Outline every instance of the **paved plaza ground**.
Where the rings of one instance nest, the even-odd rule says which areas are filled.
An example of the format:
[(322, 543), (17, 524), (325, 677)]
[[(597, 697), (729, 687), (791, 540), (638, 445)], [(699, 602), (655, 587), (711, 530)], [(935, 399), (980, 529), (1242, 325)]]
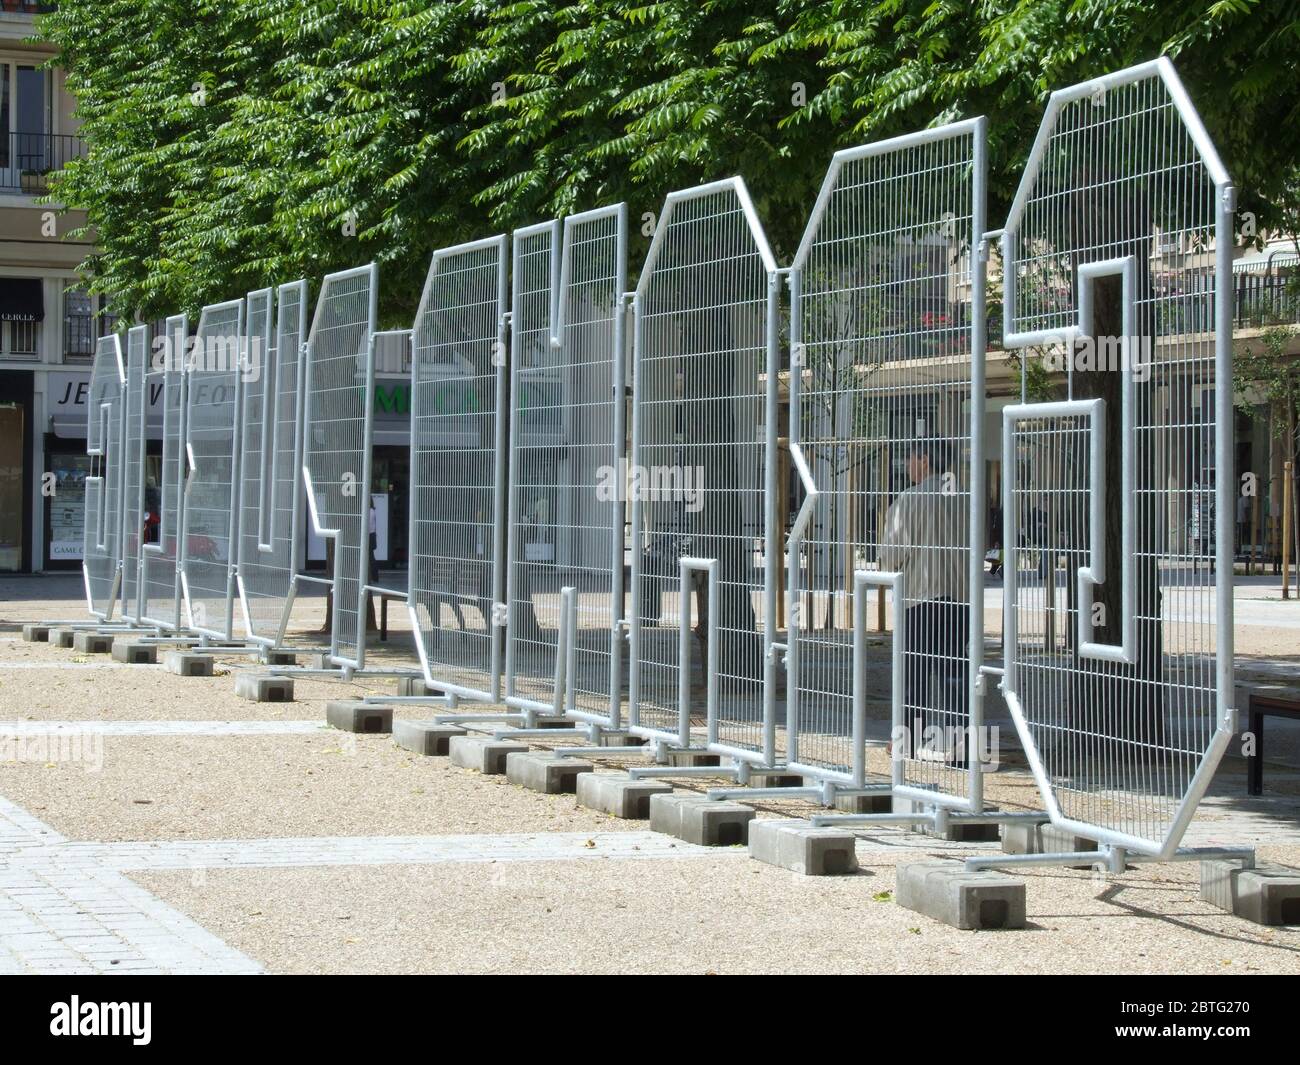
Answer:
[[(245, 657), (222, 656), (212, 678), (180, 678), (156, 666), (128, 666), (21, 639), (22, 622), (84, 618), (79, 576), (0, 580), (0, 734), (13, 737), (0, 769), (0, 972), (686, 972), (985, 972), (1300, 973), (1300, 928), (1257, 927), (1199, 901), (1196, 864), (1144, 865), (1120, 875), (1057, 869), (1024, 870), (1030, 927), (1021, 931), (963, 933), (893, 903), (898, 863), (995, 851), (997, 844), (954, 844), (885, 827), (858, 833), (856, 876), (803, 877), (750, 859), (743, 848), (703, 848), (650, 832), (646, 822), (613, 819), (578, 806), (572, 795), (546, 796), (397, 748), (389, 735), (350, 735), (324, 727), (325, 700), (393, 692), (392, 679), (298, 679), (293, 703), (254, 703), (234, 696), (234, 673), (251, 666)], [(1270, 721), (1265, 797), (1246, 799), (1243, 761), (1234, 752), (1223, 764), (1188, 843), (1255, 845), (1260, 859), (1300, 867), (1300, 731)], [(1300, 666), (1300, 603), (1278, 600), (1275, 581), (1242, 581), (1237, 600), (1239, 665), (1244, 676), (1292, 677)], [(1033, 783), (1013, 759), (988, 781), (991, 796), (1010, 808), (1035, 808)], [(409, 665), (409, 633), (397, 630), (388, 646), (374, 644), (374, 661)], [(758, 802), (759, 816), (808, 816), (807, 804)], [(319, 603), (308, 604), (304, 626), (319, 624)], [(428, 718), (428, 708), (403, 707), (398, 716)], [(703, 790), (716, 780), (678, 785)]]

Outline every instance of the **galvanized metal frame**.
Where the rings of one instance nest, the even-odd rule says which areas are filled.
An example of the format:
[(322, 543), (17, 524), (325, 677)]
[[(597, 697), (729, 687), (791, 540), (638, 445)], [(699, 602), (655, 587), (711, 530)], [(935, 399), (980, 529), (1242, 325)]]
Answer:
[(301, 473), (314, 530), (323, 538), (334, 542), (333, 593), (329, 662), (345, 669), (362, 669), (365, 662), (369, 507), (371, 486), (375, 365), (374, 339), (377, 323), (378, 279), (374, 263), (326, 275), (317, 300), (305, 356)]
[[(762, 596), (762, 631), (752, 634), (762, 661), (761, 678), (732, 678), (740, 688), (748, 687), (757, 705), (733, 713), (720, 693), (707, 717), (703, 741), (709, 749), (745, 765), (773, 766), (778, 760), (776, 729), (776, 662), (772, 647), (777, 624), (776, 592), (779, 545), (776, 491), (778, 384), (778, 267), (742, 178), (736, 177), (668, 194), (633, 299), (635, 365), (632, 410), (632, 465), (637, 472), (652, 464), (645, 461), (649, 448), (666, 446), (647, 434), (646, 411), (647, 399), (647, 379), (653, 359), (692, 357), (705, 358), (714, 353), (701, 350), (665, 356), (649, 350), (648, 321), (657, 318), (675, 328), (678, 315), (700, 314), (731, 317), (737, 305), (753, 303), (751, 327), (762, 337), (749, 348), (762, 356), (748, 379), (764, 383), (747, 398), (762, 405), (763, 428), (761, 496), (762, 588), (745, 583), (742, 592), (752, 605), (754, 591)], [(664, 661), (647, 660), (642, 563), (647, 540), (644, 490), (632, 490), (632, 598), (630, 630), (628, 731), (660, 743), (680, 744), (681, 678), (690, 668), (680, 661), (684, 638)], [(725, 280), (724, 270), (747, 268), (754, 272), (744, 280), (763, 291), (731, 304), (714, 289)], [(674, 272), (682, 301), (678, 307), (658, 306), (651, 290), (661, 270)], [(705, 245), (722, 237), (738, 241), (746, 250), (725, 249), (722, 258), (713, 259)], [(732, 514), (727, 533), (717, 534), (744, 542), (744, 514)], [(647, 690), (646, 664), (662, 673), (659, 697)], [(681, 228), (704, 220), (703, 234), (689, 236), (683, 248)], [(710, 604), (715, 611), (723, 577), (717, 576)], [(721, 657), (713, 654), (717, 641), (711, 643), (708, 662), (721, 669)], [(729, 632), (719, 623), (721, 640), (750, 635)], [(718, 205), (715, 211), (694, 206), (711, 199)], [(690, 617), (678, 617), (678, 628), (689, 627)]]
[(181, 576), (188, 628), (203, 637), (229, 642), (234, 640), (235, 575), (238, 557), (238, 491), (244, 302), (242, 298), (204, 306), (187, 363), (186, 451), (189, 470), (185, 491)]
[[(598, 483), (603, 471), (617, 479), (625, 476), (624, 290), (626, 286), (626, 205), (620, 204), (516, 230), (513, 236), (506, 582), (505, 705), (533, 714), (563, 715), (592, 725), (619, 728), (621, 717), (624, 491), (602, 499)], [(551, 564), (526, 558), (522, 493), (533, 482), (559, 485), (553, 522), (557, 543)], [(563, 553), (579, 555), (565, 563), (574, 583), (558, 588), (552, 626), (524, 632), (521, 614), (540, 607), (532, 590), (555, 580), (549, 570), (560, 567)], [(582, 646), (582, 631), (607, 628), (607, 645), (602, 651)], [(590, 542), (607, 539), (605, 561), (599, 565), (584, 561)], [(558, 406), (528, 390), (537, 378), (558, 390)], [(520, 598), (523, 579), (529, 591), (527, 604)], [(602, 577), (609, 590), (600, 605)]]
[[(789, 769), (824, 783), (827, 801), (836, 789), (887, 790), (900, 797), (976, 814), (984, 809), (979, 739), (983, 725), (983, 543), (985, 538), (983, 441), (986, 278), (986, 258), (982, 253), (986, 221), (986, 120), (982, 116), (835, 153), (790, 270), (791, 312), (790, 457), (805, 497), (789, 536), (786, 757)], [(954, 463), (966, 476), (951, 494), (966, 497), (968, 649), (966, 653), (965, 769), (934, 770), (915, 758), (898, 669), (902, 656), (918, 653), (905, 646), (903, 574), (852, 570), (852, 699), (835, 690), (834, 677), (821, 676), (823, 690), (809, 696), (801, 685), (800, 661), (809, 637), (804, 569), (812, 563), (803, 543), (809, 525), (827, 509), (852, 510), (857, 494), (837, 472), (832, 484), (821, 485), (802, 441), (804, 377), (811, 347), (835, 343), (831, 356), (839, 361), (847, 348), (853, 380), (844, 387), (851, 405), (857, 393), (871, 393), (868, 402), (908, 404), (927, 384), (961, 392), (966, 430), (954, 443), (968, 447), (969, 461)], [(864, 707), (865, 599), (868, 585), (893, 589), (895, 631), (892, 640), (891, 722), (894, 745), (889, 784), (867, 780)], [(962, 331), (945, 322), (901, 327), (882, 309), (876, 324), (859, 304), (872, 301), (884, 307), (894, 293), (909, 301), (915, 287), (944, 281), (953, 289), (969, 284), (969, 320)], [(880, 279), (805, 278), (820, 258), (846, 247), (855, 265), (865, 266), (873, 239), (894, 253)], [(852, 334), (832, 340), (807, 334), (803, 306), (812, 293), (848, 304), (845, 327)], [(932, 230), (951, 244), (951, 260), (932, 278), (897, 258), (923, 231)], [(830, 442), (837, 454), (870, 444), (868, 426), (859, 427), (842, 394), (834, 397), (836, 426), (848, 416), (847, 436), (836, 429)], [(911, 380), (872, 386), (865, 376), (890, 357), (891, 345), (910, 347)], [(931, 338), (949, 372), (929, 380), (923, 341)], [(808, 713), (822, 726), (815, 748), (800, 749)], [(966, 352), (943, 353), (938, 344), (966, 332)], [(838, 592), (828, 586), (827, 622), (834, 626)], [(955, 378), (950, 367), (968, 359), (966, 381)], [(945, 710), (912, 708), (912, 714), (953, 717)], [(877, 536), (864, 531), (858, 539), (873, 544)], [(806, 699), (825, 704), (818, 711), (804, 705)]]
[(143, 589), (145, 478), (147, 439), (148, 388), (147, 377), (150, 354), (150, 327), (142, 324), (129, 328), (127, 335), (124, 436), (122, 578), (122, 619), (131, 624), (141, 623), (144, 610)]
[(270, 288), (249, 294), (247, 322), (249, 377), (245, 383), (240, 496), (240, 546), (237, 580), (245, 638), (262, 647), (278, 646), (299, 562), (301, 493), (298, 472), (301, 464), (303, 336), (306, 326), (305, 280), (280, 286), (277, 300)]
[[(1038, 421), (1046, 431), (1063, 432), (1062, 420), (1087, 424), (1090, 490), (1087, 520), (1094, 549), (1077, 573), (1079, 603), (1090, 603), (1093, 585), (1115, 575), (1113, 562), (1095, 549), (1105, 505), (1105, 483), (1114, 473), (1104, 469), (1100, 442), (1107, 415), (1102, 400), (1075, 400), (1071, 371), (1069, 400), (1048, 404), (1020, 404), (1004, 414), (1004, 526), (1007, 530), (1007, 659), (1002, 688), (1052, 823), (1104, 846), (1120, 864), (1126, 851), (1163, 860), (1178, 857), (1181, 839), (1236, 728), (1237, 712), (1233, 706), (1232, 487), (1231, 290), (1234, 190), (1225, 168), (1168, 58), (1163, 58), (1053, 93), (1001, 237), (1005, 275), (1004, 338), (1007, 347), (1050, 346), (1073, 352), (1076, 342), (1092, 337), (1091, 291), (1097, 277), (1118, 273), (1124, 278), (1125, 346), (1135, 337), (1134, 307), (1158, 302), (1136, 288), (1134, 255), (1117, 257), (1091, 248), (1035, 249), (1040, 256), (1070, 256), (1063, 261), (1077, 270), (1078, 315), (1072, 322), (1064, 310), (1037, 311), (1052, 322), (1022, 324), (1019, 295), (1021, 250), (1017, 242), (1053, 139), (1068, 108), (1083, 101), (1104, 109), (1115, 91), (1145, 83), (1150, 93), (1133, 120), (1144, 130), (1157, 131), (1156, 112), (1171, 108), (1186, 142), (1181, 148), (1174, 132), (1156, 150), (1160, 166), (1198, 171), (1185, 187), (1204, 215), (1179, 222), (1187, 229), (1213, 228), (1214, 311), (1186, 335), (1208, 332), (1208, 318), (1213, 318), (1213, 379), (1201, 383), (1214, 390), (1214, 496), (1215, 504), (1213, 733), (1205, 737), (1193, 726), (1180, 727), (1178, 748), (1163, 752), (1181, 759), (1179, 772), (1168, 765), (1147, 765), (1133, 791), (1118, 790), (1113, 810), (1124, 811), (1126, 803), (1149, 803), (1149, 815), (1107, 814), (1104, 803), (1093, 808), (1094, 817), (1071, 815), (1061, 800), (1062, 779), (1046, 763), (1036, 734), (1038, 707), (1025, 701), (1017, 629), (1017, 546), (1010, 538), (1017, 517), (1018, 467), (1016, 447), (1025, 422)], [(1131, 374), (1124, 372), (1121, 505), (1126, 508), (1124, 558), (1118, 560), (1124, 600), (1123, 638), (1118, 646), (1084, 641), (1086, 617), (1079, 614), (1078, 656), (1123, 663), (1133, 661), (1135, 606), (1131, 585), (1138, 552), (1134, 544), (1133, 465), (1140, 434), (1159, 431), (1160, 425), (1134, 421), (1135, 391)], [(1160, 745), (1121, 737), (1119, 722), (1102, 706), (1094, 709), (1092, 726), (1078, 733), (1094, 744), (1126, 742), (1134, 766), (1156, 759)], [(1102, 788), (1100, 767), (1086, 759), (1075, 788)], [(1170, 680), (1162, 660), (1160, 687), (1175, 690), (1194, 710), (1196, 690)], [(1190, 550), (1183, 555), (1194, 562), (1204, 554)]]
[(146, 388), (152, 388), (150, 379), (161, 379), (163, 403), (162, 449), (159, 492), (159, 526), (157, 543), (144, 545), (141, 562), (141, 621), (165, 632), (180, 630), (183, 601), (180, 566), (186, 472), (185, 424), (187, 384), (186, 355), (189, 338), (187, 316), (176, 315), (166, 318), (163, 337), (155, 339), (155, 350), (146, 379)]
[(125, 432), (125, 395), (126, 375), (119, 335), (113, 334), (99, 338), (94, 359), (87, 426), (87, 452), (100, 470), (86, 477), (85, 498), (85, 527), (82, 570), (89, 614), (101, 621), (110, 622), (121, 594), (121, 543), (123, 524), (123, 448)]
[[(410, 561), (407, 605), (426, 682), (455, 699), (483, 702), (500, 702), (504, 630), (507, 618), (504, 569), (507, 462), (507, 379), (505, 331), (507, 326), (509, 238), (502, 235), (434, 251), (412, 330)], [(486, 613), (483, 631), (470, 631), (462, 603)], [(454, 382), (461, 394), (451, 402), (475, 405), (469, 410), (445, 411), (447, 385)], [(479, 582), (472, 595), (459, 591), (467, 572)], [(490, 391), (490, 404), (480, 403), (481, 391)], [(491, 437), (486, 436), (490, 409)]]

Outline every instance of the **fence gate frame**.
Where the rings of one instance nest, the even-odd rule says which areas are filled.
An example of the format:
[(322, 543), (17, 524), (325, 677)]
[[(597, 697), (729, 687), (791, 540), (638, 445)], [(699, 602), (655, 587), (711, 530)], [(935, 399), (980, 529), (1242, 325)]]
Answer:
[(127, 338), (123, 451), (124, 457), (123, 483), (122, 602), (122, 619), (132, 625), (143, 624), (144, 602), (143, 580), (144, 570), (144, 537), (145, 473), (147, 449), (148, 377), (150, 354), (150, 327), (146, 323), (129, 327)]
[[(571, 467), (569, 490), (586, 490), (597, 503), (582, 518), (607, 511), (611, 543), (609, 613), (608, 674), (605, 684), (606, 708), (604, 713), (577, 706), (577, 650), (581, 588), (566, 586), (559, 589), (560, 606), (553, 648), (553, 675), (547, 697), (529, 698), (518, 693), (519, 613), (516, 602), (516, 568), (529, 563), (515, 557), (521, 550), (519, 521), (520, 453), (524, 447), (521, 408), (522, 339), (538, 327), (525, 330), (521, 265), (524, 241), (547, 235), (546, 292), (529, 290), (532, 297), (547, 296), (547, 312), (542, 334), (553, 351), (567, 353), (575, 343), (570, 336), (572, 288), (583, 283), (573, 279), (581, 227), (613, 221), (613, 231), (581, 242), (613, 242), (612, 298), (608, 323), (610, 456), (615, 477), (622, 477), (626, 461), (626, 338), (627, 210), (625, 202), (517, 229), (512, 233), (507, 503), (505, 570), (505, 599), (508, 609), (505, 637), (505, 705), (524, 712), (526, 725), (532, 725), (537, 714), (567, 718), (599, 730), (620, 728), (624, 574), (623, 551), (626, 510), (622, 490), (611, 500), (600, 500), (596, 483), (580, 487)], [(578, 379), (594, 362), (575, 363), (571, 354), (556, 364), (556, 370)], [(576, 409), (584, 415), (594, 408), (585, 401)], [(584, 529), (595, 528), (575, 517), (572, 523)]]
[[(323, 540), (334, 540), (334, 563), (331, 586), (333, 591), (329, 662), (347, 672), (364, 668), (367, 637), (366, 612), (368, 573), (362, 572), (368, 565), (368, 515), (372, 466), (373, 419), (375, 370), (374, 341), (378, 316), (378, 267), (373, 263), (329, 274), (323, 279), (307, 339), (303, 382), (300, 474), (313, 528)], [(363, 378), (362, 411), (344, 420), (330, 419), (329, 427), (360, 419), (360, 443), (353, 449), (353, 464), (357, 469), (354, 494), (349, 497), (344, 488), (344, 475), (353, 471), (324, 469), (315, 480), (326, 487), (334, 484), (334, 472), (340, 475), (338, 491), (341, 497), (357, 499), (357, 513), (322, 514), (312, 472), (314, 443), (312, 432), (320, 332), (333, 327), (326, 324), (331, 286), (344, 284), (359, 278), (366, 278), (366, 299), (365, 322), (345, 325), (363, 330), (364, 339), (354, 353), (330, 357), (334, 359), (360, 359)], [(355, 654), (350, 657), (342, 651), (341, 623), (345, 610), (353, 613)], [(343, 526), (327, 527), (324, 522), (339, 519), (352, 523), (357, 535), (355, 544), (344, 543), (347, 531)], [(354, 552), (358, 560), (358, 571), (354, 578), (345, 574), (346, 553)], [(356, 583), (356, 594), (348, 604), (344, 591), (349, 580)], [(344, 448), (321, 448), (336, 457)]]
[[(164, 632), (179, 633), (182, 623), (183, 598), (181, 586), (180, 552), (184, 526), (183, 509), (186, 474), (185, 424), (187, 376), (185, 372), (188, 318), (183, 314), (166, 317), (161, 349), (162, 366), (159, 370), (154, 359), (145, 378), (145, 389), (151, 389), (151, 379), (161, 375), (163, 416), (159, 493), (158, 543), (143, 545), (141, 563), (141, 621)], [(163, 577), (172, 587), (170, 595), (152, 596), (149, 590), (166, 586), (150, 580), (150, 571), (155, 566), (165, 567)], [(168, 601), (170, 611), (153, 611), (154, 598)], [(174, 539), (168, 550), (167, 538), (170, 533)]]
[[(245, 300), (241, 297), (203, 306), (193, 344), (186, 360), (188, 374), (186, 427), (186, 449), (188, 469), (181, 550), (181, 580), (184, 596), (187, 627), (208, 642), (213, 639), (225, 643), (234, 643), (233, 613), (238, 544), (238, 489), (240, 446), (240, 408), (242, 400), (242, 346)], [(196, 398), (202, 395), (194, 380), (198, 374), (231, 375), (234, 396), (230, 403), (230, 480), (223, 507), (213, 509), (229, 511), (226, 521), (227, 556), (224, 596), (217, 597), (210, 588), (208, 598), (222, 600), (222, 624), (220, 628), (196, 621), (192, 569), (195, 564), (216, 565), (213, 561), (191, 557), (193, 546), (190, 529), (194, 510), (192, 495), (204, 471), (195, 449), (195, 433), (208, 431), (195, 417)], [(204, 328), (205, 319), (234, 311), (234, 327), (221, 335), (230, 335), (222, 352), (210, 352)], [(233, 346), (234, 366), (209, 366), (210, 360), (228, 357)], [(224, 423), (213, 428), (224, 430)], [(219, 448), (212, 453), (219, 456)]]
[[(790, 305), (789, 446), (792, 470), (803, 486), (804, 498), (788, 535), (788, 633), (786, 651), (787, 769), (820, 782), (823, 804), (832, 805), (836, 794), (885, 794), (976, 816), (984, 813), (983, 774), (979, 741), (983, 727), (984, 680), (982, 675), (984, 614), (985, 470), (984, 442), (987, 270), (986, 244), (987, 118), (979, 116), (835, 152), (789, 271)], [(922, 786), (908, 779), (906, 758), (892, 755), (888, 784), (869, 782), (866, 765), (866, 652), (867, 592), (872, 587), (891, 590), (894, 606), (894, 630), (891, 642), (891, 724), (895, 745), (904, 729), (910, 730), (905, 708), (905, 576), (899, 571), (856, 569), (852, 572), (852, 703), (845, 770), (801, 758), (800, 662), (802, 647), (803, 543), (823, 493), (802, 444), (803, 368), (805, 364), (804, 276), (846, 165), (946, 143), (970, 142), (967, 156), (970, 229), (966, 235), (970, 285), (969, 374), (963, 397), (967, 404), (968, 484), (967, 561), (969, 643), (967, 648), (965, 786), (961, 791)], [(815, 818), (816, 824), (900, 820), (899, 814)], [(935, 224), (952, 218), (960, 203), (937, 203)], [(885, 204), (879, 213), (888, 233), (897, 228), (898, 221)], [(856, 229), (851, 233), (835, 232), (837, 238), (873, 236)], [(920, 174), (899, 173), (899, 180), (921, 180)], [(922, 325), (921, 333), (942, 331)], [(917, 813), (916, 822), (935, 816)], [(832, 592), (827, 610), (837, 606)]]
[[(1004, 346), (1008, 349), (1062, 344), (1072, 357), (1076, 341), (1093, 342), (1093, 283), (1100, 277), (1119, 275), (1123, 317), (1121, 411), (1107, 412), (1104, 399), (1075, 399), (1071, 361), (1070, 395), (1065, 401), (1022, 403), (1005, 408), (1003, 419), (1003, 508), (1007, 562), (1005, 568), (1006, 659), (1001, 687), (1052, 825), (1097, 843), (1102, 860), (1120, 872), (1126, 860), (1163, 861), (1252, 852), (1178, 848), (1237, 726), (1238, 712), (1233, 706), (1233, 542), (1232, 267), (1234, 187), (1169, 58), (1162, 58), (1052, 92), (1004, 228), (987, 235), (1000, 238), (1005, 279)], [(1016, 236), (1064, 107), (1085, 99), (1102, 108), (1112, 90), (1145, 81), (1157, 82), (1167, 97), (1194, 152), (1198, 171), (1212, 187), (1215, 286), (1213, 316), (1215, 535), (1214, 552), (1214, 729), (1161, 837), (1142, 836), (1064, 814), (1056, 795), (1055, 782), (1042, 756), (1018, 684), (1016, 536), (1017, 433), (1020, 423), (1044, 417), (1087, 418), (1090, 428), (1088, 525), (1092, 538), (1088, 563), (1077, 570), (1079, 613), (1076, 657), (1123, 663), (1135, 661), (1135, 522), (1121, 521), (1122, 640), (1118, 645), (1091, 641), (1084, 606), (1091, 603), (1093, 586), (1116, 577), (1115, 560), (1105, 559), (1103, 530), (1106, 480), (1102, 429), (1118, 413), (1123, 426), (1121, 488), (1126, 511), (1135, 492), (1136, 404), (1130, 345), (1137, 335), (1136, 259), (1131, 255), (1086, 262), (1072, 245), (1057, 255), (1071, 255), (1078, 283), (1077, 315), (1069, 325), (1038, 329), (1018, 329)], [(1009, 864), (1058, 864), (1079, 854), (968, 859), (970, 869)], [(1097, 740), (1119, 739), (1103, 726)], [(1161, 690), (1173, 688), (1162, 668)], [(1157, 624), (1164, 625), (1164, 611), (1157, 608)]]
[[(507, 401), (506, 331), (508, 326), (509, 287), (508, 280), (510, 237), (501, 234), (433, 251), (420, 301), (411, 329), (412, 365), (410, 491), (408, 548), (409, 556), (407, 610), (425, 683), (441, 692), (449, 702), (465, 701), (495, 703), (501, 700), (503, 646), (506, 617), (504, 565), (507, 458), (505, 405)], [(492, 534), (489, 583), (491, 617), (485, 619), (489, 647), (487, 672), (478, 670), (484, 681), (478, 688), (450, 680), (437, 674), (434, 668), (450, 670), (461, 668), (454, 663), (440, 661), (426, 642), (426, 631), (418, 612), (426, 597), (434, 599), (439, 615), (430, 617), (429, 635), (442, 633), (441, 614), (443, 598), (422, 589), (421, 524), (436, 520), (424, 513), (423, 496), (432, 494), (433, 485), (421, 485), (421, 443), (423, 408), (420, 354), (430, 346), (422, 343), (426, 330), (425, 320), (436, 311), (430, 305), (444, 262), (485, 252), (495, 252), (495, 295), (483, 294), (495, 304), (491, 335), (460, 338), (465, 344), (491, 344), (494, 386), (492, 515), (489, 524)], [(479, 720), (500, 720), (509, 715), (491, 714)], [(462, 312), (469, 304), (461, 302), (454, 309)], [(458, 715), (460, 720), (475, 719), (472, 715)]]
[[(98, 459), (100, 472), (86, 477), (84, 538), (82, 569), (88, 612), (101, 622), (110, 622), (121, 593), (121, 543), (123, 527), (123, 463), (121, 457), (125, 434), (125, 397), (126, 375), (120, 335), (110, 334), (97, 339), (87, 425), (87, 455)], [(96, 583), (109, 585), (97, 597)], [(94, 567), (104, 569), (105, 573), (91, 573)]]
[[(647, 292), (665, 247), (674, 216), (683, 204), (730, 193), (742, 217), (752, 249), (766, 278), (765, 308), (762, 320), (764, 367), (758, 372), (766, 378), (761, 396), (764, 410), (762, 533), (763, 549), (763, 631), (761, 639), (762, 675), (758, 683), (761, 707), (761, 741), (752, 748), (730, 742), (722, 735), (717, 676), (721, 666), (717, 639), (711, 640), (705, 660), (706, 688), (711, 695), (706, 708), (706, 726), (701, 749), (731, 758), (743, 783), (752, 767), (776, 767), (776, 677), (775, 642), (777, 568), (781, 563), (777, 517), (776, 482), (779, 345), (779, 278), (781, 273), (742, 176), (736, 176), (667, 194), (633, 297), (633, 369), (631, 466), (643, 469), (646, 336)], [(674, 725), (650, 724), (643, 720), (642, 695), (644, 640), (642, 621), (642, 556), (645, 546), (643, 491), (632, 490), (631, 581), (628, 733), (644, 738), (656, 747), (693, 747), (689, 708), (681, 696), (690, 694), (689, 661), (682, 665), (681, 656), (689, 647), (689, 617), (680, 619), (677, 649), (677, 707)], [(714, 590), (721, 582), (716, 559), (683, 556), (678, 559), (678, 579), (684, 589), (690, 572), (701, 572)], [(709, 596), (709, 617), (703, 620), (711, 634), (720, 632), (718, 593)], [(633, 770), (633, 775), (664, 775), (663, 771)], [(678, 605), (687, 604), (689, 597), (683, 590)]]

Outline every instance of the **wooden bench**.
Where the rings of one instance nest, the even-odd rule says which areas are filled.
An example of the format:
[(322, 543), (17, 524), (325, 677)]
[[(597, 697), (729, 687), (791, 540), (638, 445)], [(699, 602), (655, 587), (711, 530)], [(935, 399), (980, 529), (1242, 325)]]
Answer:
[(1266, 716), (1280, 716), (1300, 720), (1300, 694), (1294, 686), (1272, 685), (1266, 687), (1251, 689), (1247, 705), (1247, 729), (1254, 737), (1253, 753), (1247, 758), (1247, 789), (1249, 795), (1261, 795), (1263, 790), (1264, 722)]

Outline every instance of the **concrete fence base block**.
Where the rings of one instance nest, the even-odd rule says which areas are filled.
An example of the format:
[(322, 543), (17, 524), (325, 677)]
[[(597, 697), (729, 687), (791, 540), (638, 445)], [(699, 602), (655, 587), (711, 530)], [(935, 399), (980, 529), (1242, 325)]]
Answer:
[(72, 643), (73, 649), (79, 653), (94, 654), (107, 654), (111, 653), (114, 641), (114, 636), (84, 630), (75, 632)]
[(254, 673), (241, 673), (236, 675), (235, 692), (237, 696), (256, 702), (294, 702), (294, 683), (292, 678), (262, 675)]
[(274, 666), (295, 666), (297, 663), (297, 655), (293, 652), (270, 650), (265, 653), (265, 661), (267, 665)]
[(1251, 867), (1239, 859), (1215, 859), (1201, 862), (1201, 899), (1253, 923), (1270, 926), (1300, 925), (1300, 870), (1272, 864)]
[(122, 640), (118, 639), (114, 641), (112, 649), (112, 658), (116, 661), (131, 664), (155, 664), (157, 660), (157, 645)]
[(865, 814), (872, 813), (891, 813), (893, 808), (893, 799), (889, 793), (882, 794), (843, 794), (835, 796), (834, 809), (840, 812)]
[(24, 624), (22, 630), (22, 639), (27, 642), (47, 642), (50, 637), (50, 626), (35, 624)]
[(451, 739), (466, 735), (466, 730), (457, 726), (424, 721), (414, 721), (403, 719), (393, 720), (391, 730), (397, 746), (424, 756), (447, 756)]
[(71, 648), (77, 631), (69, 628), (54, 628), (49, 631), (48, 642), (57, 647), (64, 648)]
[(416, 697), (432, 697), (441, 695), (441, 692), (429, 686), (423, 677), (415, 677), (407, 676), (397, 678), (396, 693), (399, 697), (411, 698)]
[(689, 767), (720, 766), (720, 755), (691, 751), (670, 751), (667, 755), (668, 759), (667, 764), (671, 766)]
[[(1000, 838), (1000, 826), (995, 823), (969, 823), (950, 821), (945, 831), (937, 833), (931, 824), (923, 824), (912, 826), (911, 831), (954, 842), (997, 842)], [(909, 799), (893, 799), (893, 813), (907, 813), (924, 812), (930, 809), (923, 804)]]
[(907, 864), (898, 866), (896, 899), (899, 905), (956, 928), (970, 930), (1024, 928), (1026, 918), (1025, 883), (992, 870), (969, 871), (959, 862), (939, 861)]
[(855, 872), (858, 867), (856, 856), (856, 839), (852, 833), (834, 828), (818, 828), (803, 820), (765, 819), (752, 821), (748, 843), (750, 856), (760, 861), (803, 875), (840, 875)]
[(166, 671), (185, 677), (208, 677), (213, 676), (213, 659), (209, 656), (204, 654), (175, 650), (165, 652), (163, 665)]
[(755, 817), (755, 810), (739, 803), (712, 801), (696, 794), (655, 794), (650, 798), (650, 826), (652, 830), (661, 832), (694, 844), (706, 846), (730, 846), (747, 844), (750, 823)]
[(572, 728), (576, 725), (574, 721), (561, 716), (547, 716), (538, 716), (535, 721), (533, 727), (542, 729), (561, 728)]
[[(1030, 854), (1071, 853), (1097, 850), (1097, 842), (1049, 824), (1034, 824), (1018, 822), (1001, 825), (1001, 850), (1007, 854)], [(1091, 868), (1091, 865), (1080, 864), (1072, 867), (1082, 869)]]
[(617, 733), (602, 733), (598, 734), (596, 745), (604, 747), (640, 747), (645, 745), (646, 741), (641, 737)]
[(330, 661), (330, 657), (328, 653), (314, 653), (306, 656), (304, 664), (306, 668), (318, 670), (326, 670), (338, 668)]
[(505, 773), (509, 754), (526, 752), (530, 749), (525, 744), (503, 740), (497, 740), (490, 737), (466, 735), (452, 738), (449, 743), (449, 756), (452, 764), (487, 774), (498, 775)]
[(783, 770), (755, 769), (750, 771), (748, 785), (757, 788), (773, 788), (802, 787), (804, 783), (804, 777)]
[(518, 786), (547, 794), (576, 793), (580, 776), (593, 772), (592, 764), (577, 758), (561, 757), (547, 753), (525, 751), (510, 753), (506, 760), (506, 775), (509, 782)]
[(671, 794), (673, 789), (670, 785), (649, 780), (636, 780), (624, 773), (597, 773), (593, 772), (580, 775), (577, 784), (577, 800), (579, 805), (619, 818), (644, 820), (649, 818), (651, 798), (655, 795)]
[(329, 726), (352, 733), (385, 734), (393, 731), (393, 710), (389, 706), (370, 704), (357, 700), (335, 700), (326, 702), (326, 721)]

